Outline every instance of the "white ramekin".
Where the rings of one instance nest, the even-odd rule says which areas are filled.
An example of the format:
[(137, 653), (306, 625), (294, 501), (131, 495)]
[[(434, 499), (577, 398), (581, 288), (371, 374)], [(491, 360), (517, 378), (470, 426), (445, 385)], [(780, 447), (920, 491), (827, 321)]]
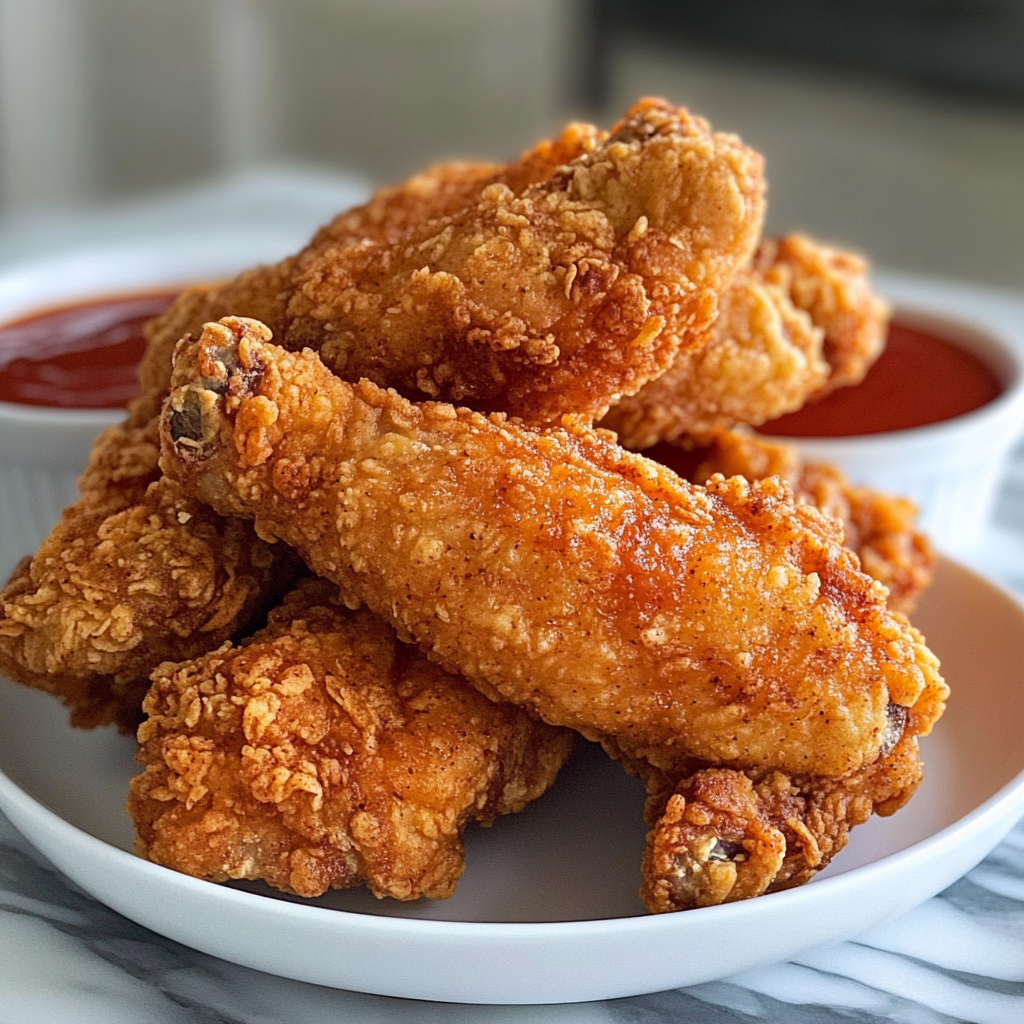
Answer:
[(939, 549), (953, 553), (967, 553), (980, 541), (990, 517), (1008, 457), (1024, 428), (1024, 345), (990, 328), (954, 316), (898, 305), (896, 315), (900, 322), (943, 338), (980, 357), (999, 377), (1005, 389), (996, 400), (973, 412), (932, 425), (881, 434), (835, 438), (769, 437), (772, 441), (794, 445), (807, 460), (830, 463), (840, 468), (853, 481), (912, 499), (921, 511), (920, 524)]
[[(42, 258), (0, 270), (0, 325), (48, 308), (101, 297), (177, 288), (190, 283), (219, 280), (252, 265), (281, 258), (295, 247), (295, 234), (243, 229), (182, 237), (169, 236), (132, 244), (109, 245)], [(124, 418), (121, 410), (54, 409), (0, 402), (0, 585), (20, 557), (33, 551), (76, 495), (76, 480), (86, 463), (92, 442), (99, 432)]]

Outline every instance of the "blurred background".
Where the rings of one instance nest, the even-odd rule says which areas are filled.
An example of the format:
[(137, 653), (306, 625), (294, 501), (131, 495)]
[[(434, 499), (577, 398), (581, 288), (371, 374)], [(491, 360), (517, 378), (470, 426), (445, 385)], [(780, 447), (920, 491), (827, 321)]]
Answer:
[(270, 174), (315, 188), (339, 174), (373, 185), (398, 180), (430, 161), (456, 157), (506, 159), (572, 117), (610, 123), (639, 95), (657, 93), (706, 115), (717, 127), (737, 132), (767, 156), (771, 231), (800, 229), (866, 252), (880, 265), (1016, 288), (1024, 287), (1024, 0), (259, 0), (0, 0), (0, 236), (25, 239), (83, 211), (228, 177)]

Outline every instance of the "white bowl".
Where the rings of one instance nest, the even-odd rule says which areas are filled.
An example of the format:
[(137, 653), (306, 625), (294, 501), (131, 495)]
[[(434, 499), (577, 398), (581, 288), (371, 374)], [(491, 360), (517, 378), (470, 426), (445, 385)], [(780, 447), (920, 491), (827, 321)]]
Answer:
[[(90, 248), (34, 260), (0, 271), (0, 325), (48, 308), (101, 297), (177, 288), (188, 284), (225, 278), (257, 263), (280, 259), (296, 247), (295, 233), (238, 229), (190, 236), (155, 238), (144, 242)], [(20, 557), (33, 551), (53, 525), (52, 508), (66, 506), (76, 498), (76, 479), (85, 466), (93, 440), (102, 430), (124, 418), (123, 410), (58, 409), (0, 402), (0, 520), (7, 524), (0, 542), (0, 572), (5, 576)]]
[(767, 440), (795, 446), (808, 461), (831, 463), (842, 470), (851, 481), (910, 498), (921, 511), (920, 526), (942, 551), (965, 554), (976, 545), (989, 521), (1010, 452), (1024, 429), (1024, 348), (1020, 340), (976, 322), (901, 304), (895, 295), (898, 321), (949, 341), (981, 358), (997, 375), (1005, 390), (992, 402), (964, 415), (931, 425), (881, 434), (822, 438), (767, 436)]

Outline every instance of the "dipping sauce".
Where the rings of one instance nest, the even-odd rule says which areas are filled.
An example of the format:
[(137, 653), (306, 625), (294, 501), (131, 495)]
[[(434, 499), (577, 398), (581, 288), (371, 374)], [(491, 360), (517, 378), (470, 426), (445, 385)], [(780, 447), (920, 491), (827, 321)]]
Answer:
[(0, 401), (39, 406), (100, 409), (122, 407), (141, 392), (136, 371), (145, 348), (142, 325), (169, 307), (177, 292), (106, 298), (48, 310), (0, 327)]
[(907, 429), (948, 420), (974, 410), (992, 401), (1002, 393), (1003, 386), (995, 372), (974, 354), (932, 334), (894, 322), (890, 327), (886, 348), (859, 385), (838, 389), (820, 400), (762, 425), (757, 431), (762, 434), (797, 437), (833, 437), (867, 435)]

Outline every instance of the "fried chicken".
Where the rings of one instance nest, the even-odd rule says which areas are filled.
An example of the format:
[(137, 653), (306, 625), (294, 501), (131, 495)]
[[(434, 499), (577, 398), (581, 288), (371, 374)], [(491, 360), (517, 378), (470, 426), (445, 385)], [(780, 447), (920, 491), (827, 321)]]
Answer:
[[(439, 398), (486, 411), (503, 411), (541, 425), (570, 412), (592, 421), (614, 402), (665, 371), (680, 348), (700, 344), (716, 313), (718, 297), (753, 251), (763, 218), (762, 159), (733, 136), (712, 132), (704, 121), (659, 100), (638, 102), (608, 135), (589, 126), (571, 125), (556, 142), (542, 144), (508, 167), (460, 164), (434, 169), (338, 218), (296, 257), (272, 271), (289, 278), (287, 301), (270, 320), (248, 302), (250, 292), (264, 305), (259, 275), (213, 299), (217, 313), (261, 318), (287, 349), (313, 348), (340, 377), (354, 381), (364, 377), (415, 398)], [(206, 318), (174, 316), (179, 334), (197, 334)]]
[(867, 275), (867, 262), (859, 255), (819, 244), (799, 233), (781, 238), (764, 240), (755, 254), (752, 267), (766, 282), (784, 290), (796, 307), (807, 311), (814, 323), (824, 330), (824, 356), (830, 367), (829, 380), (815, 395), (819, 396), (838, 387), (855, 385), (861, 381), (884, 347), (890, 309), (885, 301), (873, 293)]
[[(878, 760), (841, 777), (746, 773), (723, 769), (699, 769), (680, 783), (641, 764), (628, 766), (646, 780), (650, 793), (646, 817), (652, 826), (643, 868), (642, 897), (653, 912), (664, 912), (741, 899), (801, 884), (826, 867), (847, 842), (849, 829), (868, 820), (872, 813), (888, 816), (907, 803), (923, 776), (917, 737), (928, 733), (943, 709), (949, 691), (934, 675), (904, 723), (895, 718)], [(717, 474), (745, 476), (750, 482), (778, 475), (790, 484), (798, 501), (809, 503), (844, 524), (845, 544), (859, 556), (863, 570), (889, 589), (888, 608), (908, 615), (931, 580), (937, 558), (926, 537), (914, 529), (916, 510), (910, 502), (851, 484), (831, 466), (803, 462), (795, 448), (771, 443), (742, 431), (718, 431), (711, 446), (686, 452), (660, 445), (651, 452), (698, 484)]]
[(230, 317), (179, 347), (162, 429), (164, 472), (220, 512), (254, 518), (257, 534), (292, 544), (310, 567), (380, 614), (445, 668), (462, 673), (485, 694), (524, 705), (552, 724), (564, 725), (664, 771), (686, 771), (694, 759), (713, 765), (838, 776), (877, 759), (893, 703), (911, 709), (937, 675), (937, 663), (916, 631), (886, 609), (884, 588), (857, 570), (856, 559), (839, 544), (840, 526), (808, 506), (795, 504), (784, 482), (714, 478), (699, 488), (573, 421), (546, 432), (438, 403), (415, 405), (366, 381), (353, 386), (332, 375), (312, 351), (293, 355), (269, 343), (269, 331), (255, 322)]
[[(167, 391), (173, 343), (208, 320), (239, 312), (266, 320), (293, 346), (314, 345), (340, 374), (364, 375), (423, 395), (440, 393), (543, 421), (568, 412), (593, 418), (618, 396), (664, 370), (681, 344), (689, 344), (713, 317), (718, 293), (752, 249), (763, 215), (761, 159), (732, 136), (712, 134), (704, 122), (658, 101), (643, 101), (631, 110), (611, 138), (591, 126), (573, 125), (509, 165), (464, 164), (441, 167), (381, 193), (320, 231), (308, 248), (276, 265), (250, 270), (219, 289), (191, 289), (150, 326), (141, 397), (132, 405), (125, 430), (142, 456), (133, 477), (139, 485), (111, 523), (100, 511), (120, 486), (110, 456), (124, 440), (116, 430), (100, 441), (80, 489), (82, 494), (28, 568), (23, 565), (0, 598), (0, 666), (16, 679), (60, 695), (82, 726), (112, 720), (129, 729), (149, 671), (163, 658), (195, 655), (240, 631), (272, 601), (272, 577), (290, 581), (286, 565), (270, 567), (259, 543), (251, 545), (259, 567), (232, 561), (232, 551), (246, 548), (244, 528), (204, 514), (210, 529), (232, 534), (223, 564), (216, 546), (196, 550), (188, 517), (194, 515), (166, 483), (155, 489), (155, 414)], [(170, 595), (160, 552), (174, 559), (173, 574), (189, 583), (189, 615), (151, 615), (145, 606)], [(249, 595), (229, 622), (216, 580), (234, 579)], [(141, 543), (157, 546), (158, 556), (132, 562), (110, 553)], [(122, 638), (110, 644), (112, 622), (120, 622)]]
[(601, 425), (616, 432), (624, 446), (640, 451), (660, 441), (705, 444), (716, 430), (742, 424), (756, 426), (799, 408), (836, 387), (858, 383), (883, 348), (888, 323), (889, 307), (871, 291), (862, 258), (822, 246), (800, 235), (783, 238), (766, 240), (721, 298), (719, 315), (709, 330), (706, 344), (679, 354), (668, 371), (613, 407)]
[(398, 640), (391, 629), (369, 611), (350, 611), (339, 600), (337, 588), (321, 579), (304, 580), (270, 615), (268, 626), (238, 647), (229, 643), (196, 660), (160, 665), (144, 705), (149, 719), (139, 728), (139, 760), (146, 772), (131, 781), (128, 809), (138, 829), (138, 853), (157, 863), (207, 880), (260, 879), (281, 890), (309, 897), (365, 883), (379, 898), (450, 897), (464, 866), (462, 834), (470, 820), (488, 824), (500, 815), (519, 811), (549, 787), (572, 747), (573, 734), (538, 722), (513, 705), (493, 703)]
[[(134, 732), (142, 718), (141, 702), (149, 683), (149, 674), (161, 661), (198, 656), (252, 626), (295, 580), (300, 564), (287, 549), (262, 543), (244, 523), (227, 521), (183, 494), (159, 472), (159, 413), (169, 386), (171, 358), (180, 320), (217, 314), (215, 292), (192, 288), (181, 295), (170, 312), (146, 324), (147, 349), (140, 367), (141, 395), (130, 404), (126, 422), (99, 435), (79, 484), (80, 495), (31, 559), (23, 560), (0, 595), (0, 670), (16, 681), (54, 694), (70, 708), (72, 725), (86, 728), (113, 723), (123, 732)], [(278, 293), (268, 288), (258, 306), (272, 319)], [(252, 274), (240, 277), (238, 286), (246, 289)]]
[(223, 519), (158, 475), (155, 431), (118, 425), (104, 433), (95, 444), (91, 467), (82, 480), (82, 497), (69, 508), (33, 558), (23, 560), (0, 596), (0, 668), (14, 680), (55, 694), (70, 708), (72, 725), (90, 727), (114, 722), (122, 732), (133, 732), (141, 718), (141, 703), (153, 666), (168, 658), (193, 657), (219, 644), (262, 614), (299, 568), (290, 552), (255, 539), (246, 523)]
[(880, 492), (866, 486), (851, 484), (839, 470), (827, 464), (805, 462), (795, 447), (769, 442), (750, 432), (738, 431), (716, 431), (710, 444), (692, 451), (661, 443), (646, 453), (694, 483), (703, 484), (716, 473), (727, 477), (739, 475), (753, 482), (777, 475), (788, 481), (797, 501), (810, 504), (844, 524), (844, 545), (858, 555), (862, 570), (888, 588), (888, 608), (909, 615), (933, 577), (937, 556), (928, 538), (916, 528), (917, 509), (909, 500)]

